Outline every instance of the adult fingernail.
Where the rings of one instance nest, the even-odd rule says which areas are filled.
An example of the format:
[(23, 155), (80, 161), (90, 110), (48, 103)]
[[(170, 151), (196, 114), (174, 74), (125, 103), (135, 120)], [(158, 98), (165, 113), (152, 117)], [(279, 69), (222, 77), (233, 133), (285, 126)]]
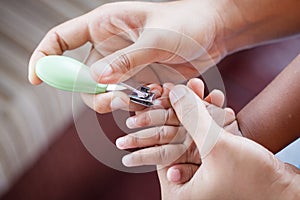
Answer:
[(136, 125), (136, 118), (132, 117), (131, 117), (126, 120), (126, 124), (128, 128), (134, 128)]
[(114, 110), (125, 108), (129, 105), (120, 98), (121, 97), (117, 97), (113, 99), (111, 103), (111, 108)]
[(187, 91), (185, 87), (183, 86), (178, 86), (174, 87), (170, 92), (170, 95), (169, 95), (171, 103), (175, 103), (180, 100), (180, 99), (186, 95)]
[(176, 169), (172, 168), (169, 168), (167, 172), (167, 179), (171, 182), (179, 182), (181, 179), (181, 175), (180, 170), (175, 168)]

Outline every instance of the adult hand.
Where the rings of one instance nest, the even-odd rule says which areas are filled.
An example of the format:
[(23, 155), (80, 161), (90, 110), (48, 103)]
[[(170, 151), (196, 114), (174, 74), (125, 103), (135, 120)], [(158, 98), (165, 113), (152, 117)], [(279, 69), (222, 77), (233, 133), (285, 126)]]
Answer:
[[(300, 177), (299, 172), (294, 168), (279, 161), (273, 154), (263, 147), (252, 141), (242, 137), (233, 135), (217, 125), (209, 113), (204, 102), (193, 92), (187, 87), (179, 85), (174, 87), (170, 93), (170, 100), (173, 108), (179, 120), (190, 135), (200, 153), (196, 155), (202, 158), (202, 162), (200, 167), (194, 167), (190, 164), (185, 164), (166, 166), (158, 166), (158, 173), (161, 185), (162, 198), (165, 199), (298, 199), (300, 190), (299, 185)], [(187, 182), (181, 183), (174, 181), (174, 178), (183, 179), (181, 171), (183, 165), (186, 165), (185, 170), (189, 168), (189, 173), (183, 173), (188, 176)], [(125, 164), (131, 165), (132, 159), (126, 159)], [(180, 148), (174, 148), (173, 151), (177, 151)], [(156, 160), (160, 164), (161, 160)]]
[[(219, 38), (219, 34), (223, 33), (219, 28), (222, 24), (219, 18), (219, 5), (222, 5), (217, 1), (208, 1), (186, 0), (166, 3), (126, 2), (107, 4), (79, 17), (64, 23), (50, 30), (40, 43), (34, 52), (30, 60), (29, 69), (29, 80), (34, 84), (38, 84), (42, 81), (35, 75), (35, 69), (36, 63), (41, 57), (49, 55), (61, 55), (67, 50), (71, 50), (79, 47), (88, 42), (93, 45), (86, 63), (91, 66), (91, 75), (98, 81), (102, 83), (113, 83), (121, 81), (132, 76), (146, 65), (154, 62), (169, 65), (164, 69), (160, 68), (157, 74), (162, 81), (170, 80), (172, 70), (178, 72), (186, 78), (195, 77), (201, 72), (218, 61), (225, 55), (225, 51)], [(111, 111), (110, 103), (114, 98), (120, 97), (119, 104), (123, 102), (123, 106), (128, 104), (129, 100), (126, 96), (117, 93), (113, 94), (109, 94), (93, 96), (85, 96), (84, 100), (90, 107), (94, 108), (99, 112), (107, 112)], [(102, 104), (106, 101), (105, 106), (96, 107), (98, 104)], [(157, 70), (157, 66), (152, 69)], [(147, 77), (143, 75), (143, 80)], [(123, 107), (119, 105), (114, 107)]]
[(245, 138), (233, 135), (217, 125), (209, 113), (203, 101), (192, 92), (189, 88), (180, 85), (174, 87), (170, 94), (170, 100), (178, 118), (193, 139), (200, 152), (202, 163), (195, 173), (191, 180), (183, 184), (176, 184), (169, 181), (167, 177), (173, 177), (180, 174), (176, 166), (167, 167), (158, 171), (163, 199), (298, 199), (300, 190), (299, 186), (300, 176), (296, 170), (278, 160), (273, 154), (258, 144)]
[[(167, 64), (172, 67), (167, 69), (162, 67), (153, 68), (154, 71), (159, 70), (156, 74), (163, 82), (174, 82), (170, 71), (177, 71), (188, 79), (197, 75), (211, 65), (217, 62), (228, 53), (269, 40), (293, 34), (299, 31), (299, 15), (298, 6), (299, 2), (291, 0), (276, 2), (272, 0), (262, 1), (257, 0), (250, 6), (246, 1), (216, 0), (211, 1), (201, 0), (186, 0), (164, 3), (127, 2), (107, 4), (79, 17), (64, 23), (50, 30), (35, 50), (29, 62), (29, 79), (32, 84), (38, 84), (42, 81), (36, 76), (35, 69), (36, 63), (41, 57), (49, 55), (61, 55), (67, 50), (71, 50), (79, 47), (90, 41), (93, 46), (86, 63), (92, 66), (92, 75), (98, 81), (104, 83), (117, 82), (130, 77), (146, 65), (153, 62)], [(108, 93), (104, 95), (85, 96), (84, 101), (97, 111), (103, 113), (128, 105), (130, 99), (125, 95)], [(112, 109), (110, 103), (116, 98)]]

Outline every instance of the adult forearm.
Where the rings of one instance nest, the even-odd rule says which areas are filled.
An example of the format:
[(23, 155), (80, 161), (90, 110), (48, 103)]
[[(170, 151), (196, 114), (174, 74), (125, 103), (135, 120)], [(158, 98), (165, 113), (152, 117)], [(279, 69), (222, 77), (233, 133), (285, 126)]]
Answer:
[(280, 150), (300, 136), (300, 77), (300, 55), (291, 63), (258, 95), (238, 113), (237, 118), (242, 132), (244, 136), (253, 140), (263, 145), (274, 153), (278, 152)]
[(299, 13), (300, 4), (300, 0), (288, 0), (284, 1), (280, 0), (227, 0), (223, 1), (218, 1), (224, 3), (219, 12), (220, 18), (223, 24), (223, 36), (222, 36), (225, 48), (227, 49), (228, 53), (232, 53), (241, 49), (247, 48), (269, 41), (293, 35), (300, 32), (300, 11)]

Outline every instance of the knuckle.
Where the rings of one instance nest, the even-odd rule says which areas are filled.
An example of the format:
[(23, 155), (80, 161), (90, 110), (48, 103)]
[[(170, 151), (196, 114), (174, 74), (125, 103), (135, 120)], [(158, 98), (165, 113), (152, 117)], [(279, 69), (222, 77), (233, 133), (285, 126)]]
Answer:
[(161, 127), (157, 127), (156, 130), (156, 138), (155, 138), (159, 145), (160, 144), (164, 144), (167, 138), (166, 127), (162, 126)]
[(138, 117), (136, 121), (139, 126), (146, 126), (151, 124), (151, 118), (148, 112), (144, 112), (146, 113), (143, 113)]
[(160, 127), (157, 127), (155, 131), (155, 141), (157, 141), (158, 145), (160, 143), (161, 139), (160, 131)]
[(166, 124), (175, 125), (179, 125), (180, 123), (178, 120), (178, 119), (175, 113), (173, 108), (170, 108), (166, 111), (165, 116), (165, 122)]
[(155, 133), (155, 142), (156, 140), (158, 144), (162, 143), (159, 141), (163, 140), (161, 138), (161, 127), (156, 127), (155, 130), (156, 128)]
[(69, 49), (69, 45), (68, 44), (63, 38), (60, 34), (57, 28), (58, 27), (56, 27), (52, 29), (47, 33), (46, 37), (48, 40), (50, 44), (57, 44), (57, 48), (55, 48), (53, 53), (57, 54), (61, 54), (65, 51)]
[(125, 137), (125, 144), (126, 144), (134, 146), (138, 146), (139, 142), (138, 141), (138, 137), (133, 135), (127, 135), (129, 136)]
[(133, 67), (131, 62), (127, 54), (123, 54), (123, 53), (120, 55), (119, 56), (115, 63), (114, 61), (111, 65), (111, 67), (123, 73), (129, 72), (132, 68)]
[(165, 147), (164, 149), (164, 146), (160, 146), (159, 149), (159, 159), (160, 163), (163, 163), (167, 161), (168, 159), (168, 153)]
[(169, 122), (171, 118), (171, 115), (172, 109), (167, 109), (164, 113), (164, 122), (165, 124)]
[(164, 142), (169, 140), (170, 133), (169, 135), (170, 132), (170, 129), (173, 129), (165, 126), (163, 126), (160, 134), (161, 136), (161, 142)]
[(130, 70), (132, 65), (131, 64), (130, 60), (127, 54), (122, 54), (120, 57), (119, 62), (120, 60), (120, 63), (124, 70), (128, 71)]

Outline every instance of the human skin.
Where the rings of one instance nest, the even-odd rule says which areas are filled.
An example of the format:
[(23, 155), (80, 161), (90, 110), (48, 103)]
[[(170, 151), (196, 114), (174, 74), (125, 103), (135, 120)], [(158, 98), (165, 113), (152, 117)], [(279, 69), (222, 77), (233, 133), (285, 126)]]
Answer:
[[(271, 152), (276, 153), (285, 147), (300, 136), (300, 127), (298, 122), (300, 118), (299, 99), (300, 98), (298, 74), (299, 74), (300, 57), (298, 55), (293, 62), (289, 64), (285, 70), (279, 74), (279, 76), (238, 113), (237, 118), (241, 132), (244, 136), (257, 142), (270, 150)], [(227, 41), (225, 45), (230, 53), (238, 50), (239, 46), (246, 47), (250, 47), (255, 46), (261, 42), (271, 39), (277, 39), (289, 35), (293, 35), (300, 32), (300, 21), (298, 9), (300, 2), (295, 0), (282, 2), (278, 1), (251, 1), (251, 5), (246, 0), (235, 0), (236, 7), (243, 19), (245, 29), (240, 32), (242, 26), (237, 23), (237, 34)], [(228, 20), (229, 25), (234, 21)], [(225, 17), (225, 19), (230, 19), (230, 17)], [(232, 25), (227, 26), (232, 28)]]
[[(34, 85), (41, 82), (35, 74), (35, 64), (41, 57), (49, 55), (61, 55), (67, 50), (71, 50), (79, 47), (88, 42), (92, 42), (93, 46), (86, 62), (92, 67), (91, 73), (96, 80), (103, 83), (116, 82), (133, 75), (142, 66), (153, 62), (167, 64), (183, 74), (185, 78), (196, 77), (199, 73), (210, 67), (211, 62), (217, 62), (228, 54), (266, 42), (299, 33), (300, 25), (299, 9), (300, 1), (294, 0), (281, 1), (277, 0), (256, 0), (250, 2), (246, 0), (186, 0), (164, 3), (124, 2), (104, 5), (84, 15), (64, 23), (50, 30), (33, 53), (29, 65), (29, 79)], [(238, 115), (238, 120), (241, 121), (240, 128), (246, 136), (262, 144), (273, 152), (277, 151), (297, 137), (295, 134), (298, 127), (297, 120), (297, 109), (292, 109), (298, 104), (286, 103), (290, 100), (291, 92), (286, 96), (284, 105), (279, 101), (266, 101), (266, 99), (272, 99), (278, 84), (283, 88), (282, 81), (277, 81), (275, 86), (269, 89), (264, 94), (259, 96)], [(95, 95), (82, 95), (86, 104), (98, 112), (103, 113), (122, 108), (127, 108), (130, 101), (128, 96), (120, 92)], [(292, 117), (289, 122), (274, 126), (276, 130), (276, 142), (270, 139), (271, 132), (265, 130), (251, 130), (257, 128), (257, 125), (263, 121), (266, 128), (274, 125), (273, 121), (285, 121), (287, 115), (282, 115), (285, 120), (281, 120), (281, 115), (275, 115), (268, 121), (268, 112), (277, 112), (281, 109), (272, 109), (280, 106), (284, 107), (291, 104), (289, 110)], [(269, 109), (255, 117), (257, 110), (257, 104), (266, 105)], [(196, 69), (189, 65), (186, 60), (199, 65)], [(181, 59), (177, 54), (184, 54), (185, 60)], [(285, 130), (287, 134), (282, 134), (281, 130)], [(199, 45), (204, 51), (199, 51)], [(110, 68), (113, 73), (108, 74)], [(165, 79), (161, 77), (161, 82)], [(133, 109), (142, 109), (134, 107)]]
[(300, 72), (300, 54), (268, 85), (268, 86), (249, 103), (238, 113), (237, 118), (243, 136), (253, 140), (261, 144), (274, 153), (277, 152), (295, 140), (300, 137), (300, 128), (299, 124), (300, 118), (300, 78), (299, 80)]
[[(71, 20), (51, 29), (33, 52), (29, 64), (29, 79), (32, 84), (38, 84), (42, 82), (35, 74), (36, 63), (41, 57), (49, 55), (62, 55), (65, 51), (77, 48), (88, 42), (92, 43), (93, 47), (86, 62), (92, 67), (91, 73), (96, 80), (103, 83), (117, 82), (134, 74), (146, 64), (155, 62), (167, 64), (180, 73), (187, 79), (195, 77), (228, 54), (264, 42), (292, 35), (299, 32), (300, 15), (298, 11), (300, 2), (296, 0), (281, 1), (277, 0), (251, 1), (250, 6), (247, 0), (184, 0), (164, 3), (132, 2), (122, 2), (104, 5), (86, 14)], [(127, 106), (130, 102), (128, 97), (119, 93), (109, 93), (95, 96), (84, 95), (84, 101), (99, 113), (104, 113)], [(111, 108), (111, 102), (118, 97), (118, 103)], [(165, 83), (164, 77), (172, 75), (168, 74), (160, 78)], [(161, 75), (162, 68), (156, 73)], [(197, 67), (191, 67), (190, 63)], [(108, 74), (109, 70), (113, 73)], [(106, 102), (104, 107), (102, 103)]]
[[(275, 78), (270, 85), (266, 88), (256, 97), (237, 114), (237, 119), (241, 132), (243, 136), (253, 140), (275, 153), (287, 145), (292, 141), (300, 137), (299, 136), (300, 104), (299, 106), (300, 96), (299, 87), (300, 83), (299, 79), (300, 67), (300, 56), (299, 56), (290, 64)], [(138, 128), (155, 125), (160, 126), (164, 124), (169, 125), (179, 125), (178, 119), (173, 112), (161, 112), (160, 115), (165, 115), (173, 120), (160, 120), (161, 123), (153, 123), (158, 121), (154, 119), (154, 115), (148, 112), (155, 112), (153, 111), (148, 111), (144, 113), (140, 112), (135, 116), (128, 120), (131, 123), (128, 123), (130, 128)], [(197, 165), (179, 165), (176, 167), (180, 169), (181, 176), (174, 182), (184, 182), (190, 178), (197, 167)], [(189, 163), (193, 163), (193, 158), (188, 158)], [(136, 154), (141, 157), (144, 155), (140, 152)], [(194, 159), (195, 164), (199, 163), (198, 159)], [(152, 145), (156, 145), (157, 141), (152, 141)], [(167, 115), (163, 113), (173, 113)], [(132, 146), (132, 144), (127, 144), (127, 146)], [(141, 162), (135, 164), (143, 164)], [(154, 163), (154, 158), (151, 162)], [(162, 117), (157, 117), (161, 119)]]
[(205, 157), (200, 154), (204, 151), (197, 155), (202, 158), (202, 162), (199, 168), (194, 169), (193, 175), (191, 179), (184, 183), (178, 183), (169, 180), (177, 176), (180, 169), (178, 165), (162, 166), (158, 167), (158, 173), (161, 185), (162, 199), (265, 199), (299, 199), (300, 191), (300, 173), (295, 167), (285, 164), (279, 160), (269, 151), (260, 145), (244, 137), (233, 135), (217, 125), (207, 109), (207, 105), (190, 89), (182, 85), (174, 87), (170, 93), (170, 102), (177, 115), (179, 120), (195, 143), (198, 149), (202, 149), (211, 138), (215, 139), (214, 135), (217, 134), (218, 136), (212, 148)]
[[(91, 66), (91, 75), (98, 81), (102, 83), (107, 83), (118, 82), (136, 73), (136, 71), (141, 69), (143, 65), (155, 62), (158, 63), (166, 64), (184, 76), (186, 80), (192, 77), (197, 77), (203, 71), (223, 58), (225, 54), (223, 47), (217, 40), (217, 24), (220, 24), (217, 10), (218, 4), (205, 1), (195, 1), (187, 0), (164, 3), (136, 2), (121, 2), (104, 5), (84, 15), (64, 23), (50, 30), (40, 43), (33, 53), (29, 65), (29, 79), (31, 83), (38, 84), (42, 81), (35, 75), (35, 69), (36, 63), (41, 57), (49, 55), (60, 55), (67, 50), (71, 50), (79, 47), (88, 42), (92, 43), (93, 46), (86, 63)], [(92, 108), (101, 113), (111, 112), (112, 110), (127, 106), (130, 102), (128, 96), (117, 93), (107, 93), (99, 95), (84, 95), (84, 101)], [(113, 108), (111, 108), (111, 103), (116, 98), (120, 98), (119, 105), (114, 104)], [(172, 77), (171, 73), (159, 78), (164, 82), (166, 77)], [(114, 71), (109, 77), (107, 74), (110, 68)], [(163, 69), (161, 69), (155, 74), (162, 74)], [(102, 102), (106, 102), (105, 106), (101, 106)], [(197, 68), (191, 67), (192, 62)]]
[[(188, 163), (193, 164), (192, 168), (197, 168), (201, 164), (201, 160), (199, 157), (199, 151), (186, 131), (179, 121), (173, 108), (171, 107), (169, 99), (169, 92), (175, 85), (168, 83), (170, 84), (164, 84), (161, 92), (162, 94), (156, 101), (152, 108), (136, 112), (136, 115), (127, 119), (126, 123), (129, 128), (139, 128), (154, 127), (149, 129), (139, 131), (135, 133), (126, 135), (117, 139), (116, 146), (121, 149), (143, 148), (123, 157), (123, 163), (129, 166), (154, 165), (162, 165)], [(214, 89), (205, 99), (205, 103), (208, 111), (213, 117), (217, 124), (227, 130), (237, 135), (241, 135), (236, 120), (235, 115), (233, 110), (229, 108), (222, 109), (225, 98), (223, 92)], [(199, 79), (194, 78), (190, 80), (186, 85), (190, 88), (202, 99), (204, 98), (204, 83)], [(182, 174), (183, 178), (176, 182), (182, 182), (187, 181), (188, 175)], [(150, 88), (155, 86), (151, 85)]]

